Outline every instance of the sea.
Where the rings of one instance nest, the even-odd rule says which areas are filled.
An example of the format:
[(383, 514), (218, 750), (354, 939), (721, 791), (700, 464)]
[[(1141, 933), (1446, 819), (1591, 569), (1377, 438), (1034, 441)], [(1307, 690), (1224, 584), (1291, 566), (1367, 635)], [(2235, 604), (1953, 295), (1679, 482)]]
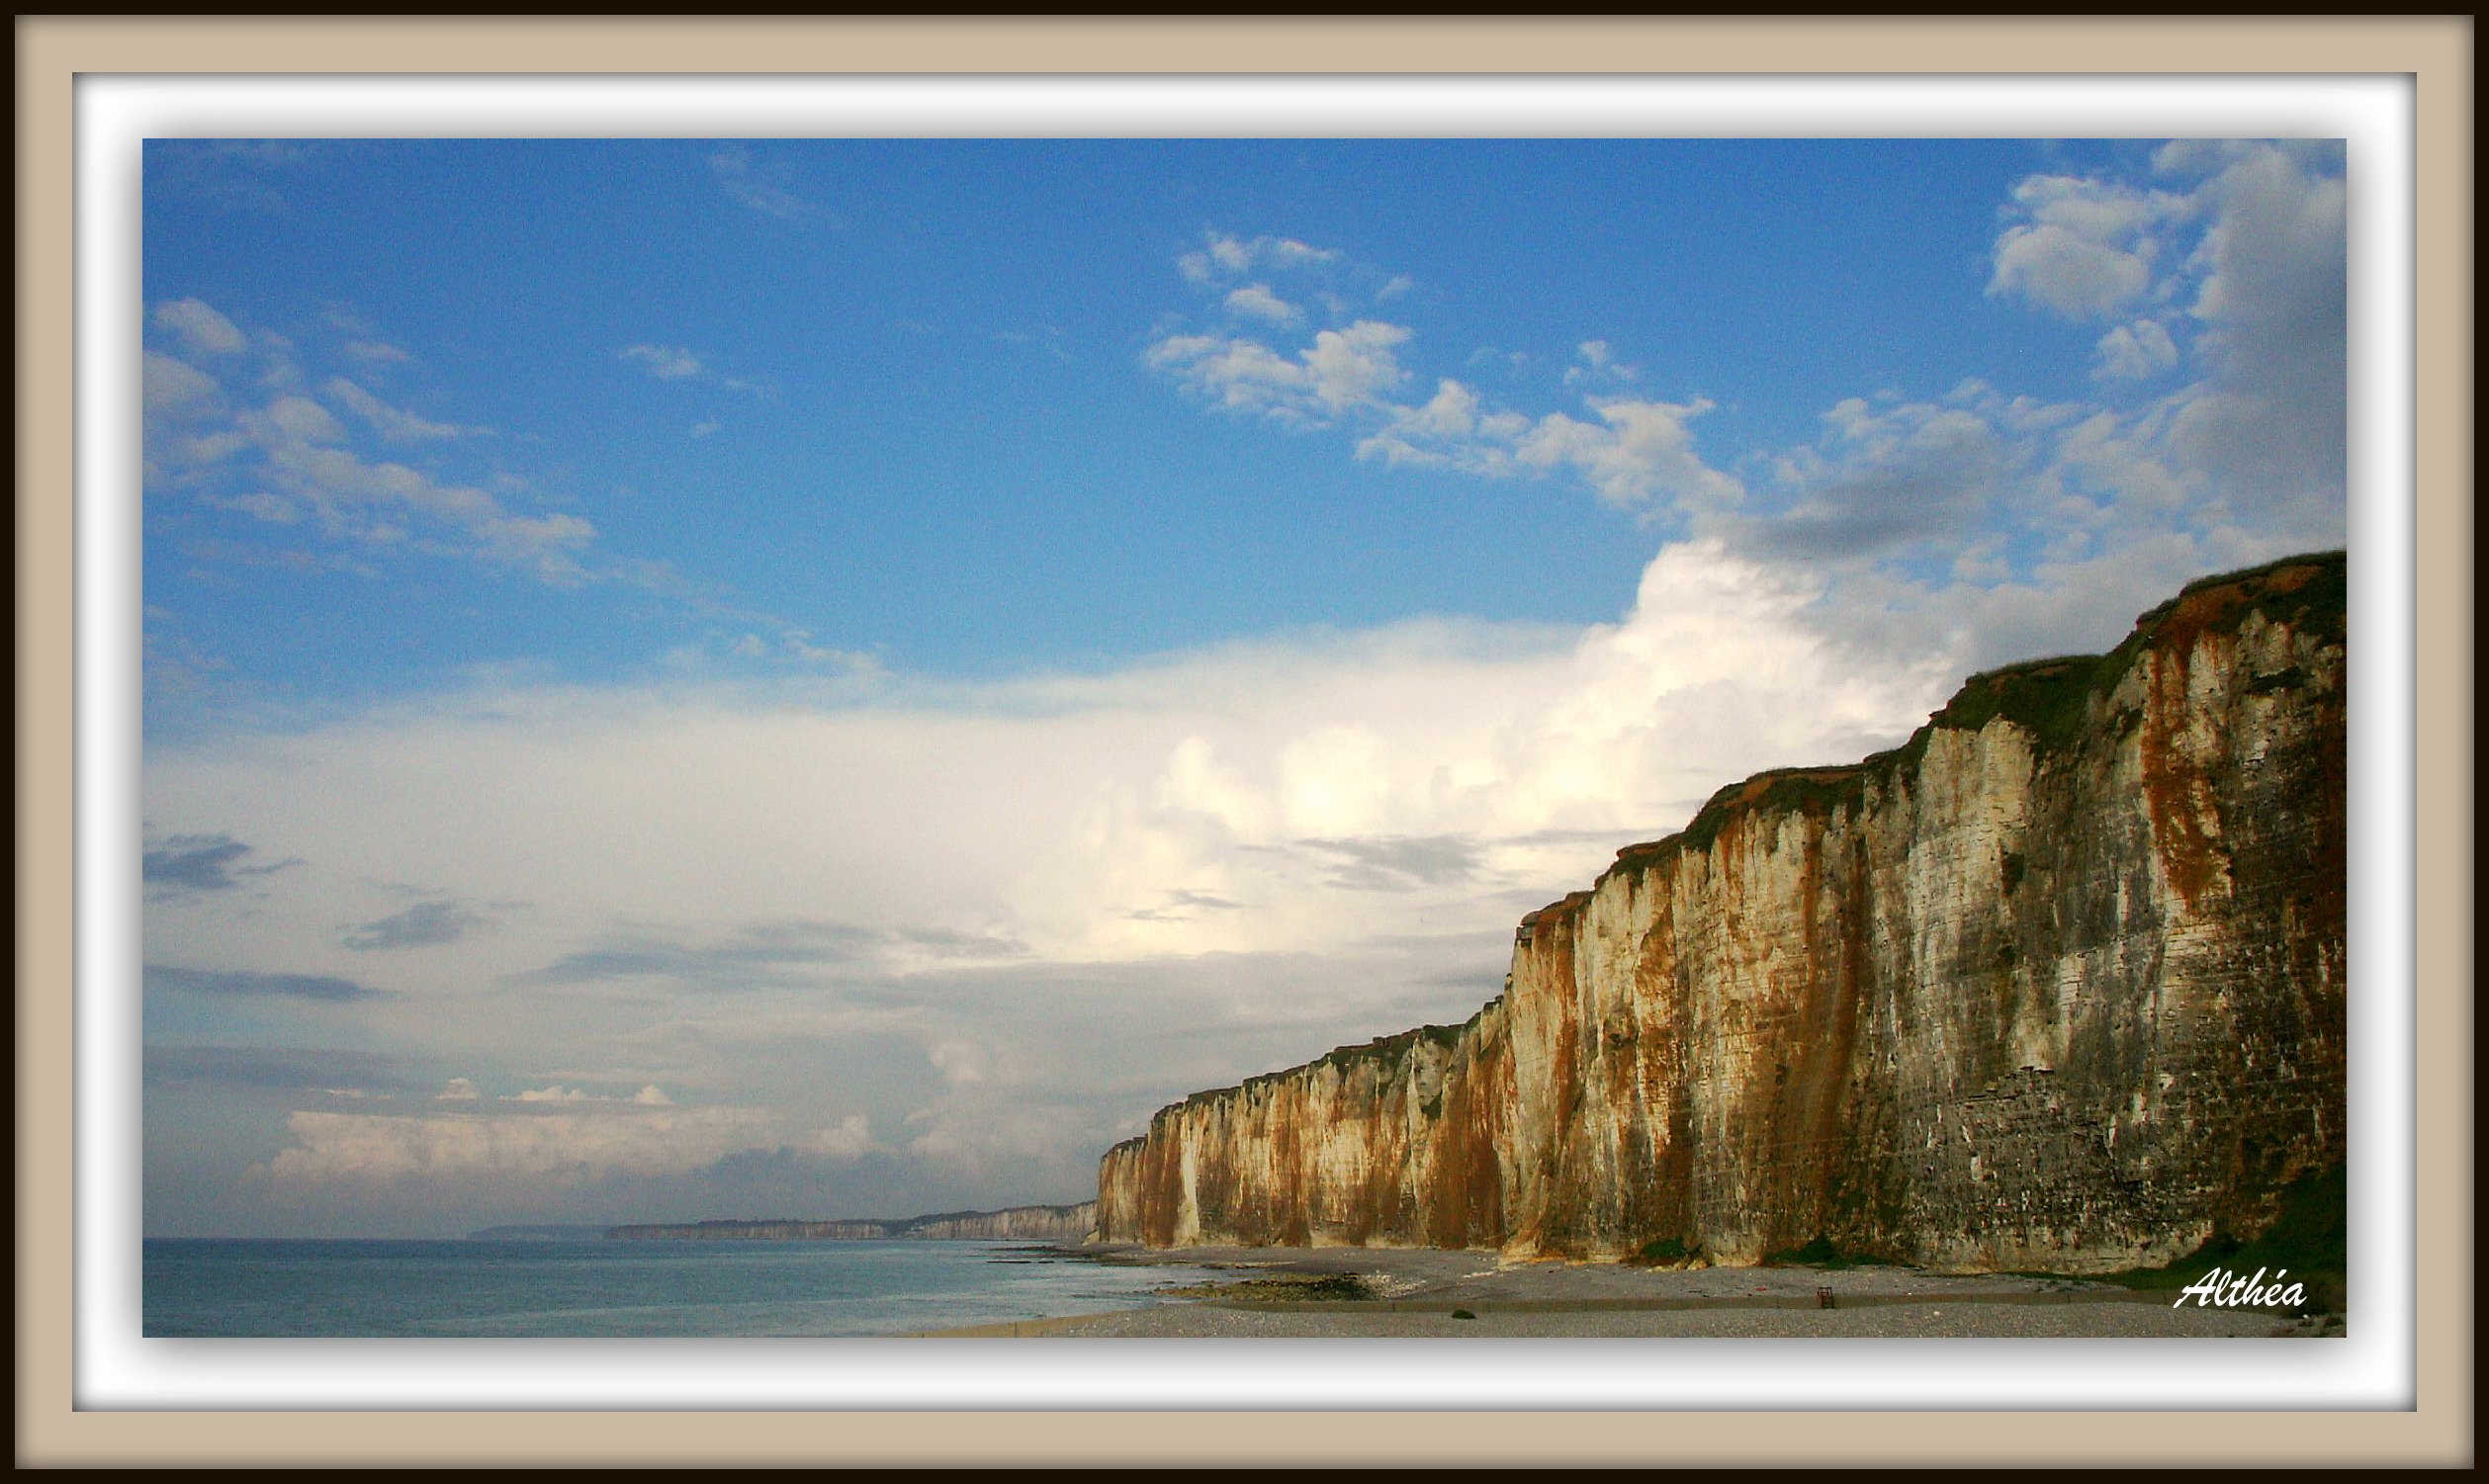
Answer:
[(1029, 1244), (941, 1241), (635, 1241), (589, 1238), (555, 1240), (148, 1239), (143, 1246), (143, 1334), (148, 1338), (861, 1337), (956, 1328), (1144, 1306), (1174, 1275), (1164, 1268), (1103, 1265), (1084, 1256)]

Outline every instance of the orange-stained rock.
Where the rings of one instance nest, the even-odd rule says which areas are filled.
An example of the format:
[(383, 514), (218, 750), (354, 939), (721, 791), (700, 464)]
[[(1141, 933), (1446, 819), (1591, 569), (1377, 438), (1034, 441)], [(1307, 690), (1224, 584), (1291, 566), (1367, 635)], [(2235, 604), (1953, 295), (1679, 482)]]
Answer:
[(1165, 1246), (1213, 1243), (1473, 1247), (1526, 1255), (1620, 1258), (1671, 1243), (1733, 1265), (1822, 1239), (1847, 1252), (1957, 1269), (2112, 1270), (2169, 1262), (2220, 1230), (2252, 1236), (2272, 1220), (2281, 1186), (2344, 1160), (2345, 865), (2344, 561), (2334, 553), (2199, 582), (2149, 615), (2112, 655), (2034, 662), (1977, 676), (1906, 745), (1849, 767), (1773, 771), (1721, 790), (1678, 836), (1626, 849), (1596, 884), (1522, 919), (1507, 992), (1463, 1025), (1411, 1031), (1168, 1106), (1100, 1168), (1099, 1235)]

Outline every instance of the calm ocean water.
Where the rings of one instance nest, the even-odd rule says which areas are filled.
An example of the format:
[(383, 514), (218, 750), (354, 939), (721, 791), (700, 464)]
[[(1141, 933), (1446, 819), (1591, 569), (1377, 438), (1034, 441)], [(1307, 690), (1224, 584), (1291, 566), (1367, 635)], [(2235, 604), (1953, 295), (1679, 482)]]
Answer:
[(143, 1246), (143, 1333), (152, 1337), (844, 1337), (964, 1326), (1138, 1306), (1172, 1276), (1164, 1269), (1107, 1266), (1014, 1244), (923, 1241), (842, 1242), (222, 1240), (150, 1239)]

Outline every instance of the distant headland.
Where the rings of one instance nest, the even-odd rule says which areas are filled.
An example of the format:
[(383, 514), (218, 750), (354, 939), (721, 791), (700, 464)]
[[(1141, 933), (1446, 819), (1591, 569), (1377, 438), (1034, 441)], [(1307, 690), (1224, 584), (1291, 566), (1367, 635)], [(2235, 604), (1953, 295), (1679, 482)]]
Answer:
[(599, 1240), (866, 1241), (875, 1240), (1022, 1240), (1077, 1243), (1092, 1239), (1096, 1225), (1095, 1201), (1061, 1205), (1029, 1205), (987, 1211), (952, 1211), (889, 1220), (726, 1219), (674, 1224), (632, 1224), (609, 1226), (548, 1225), (503, 1225), (471, 1232), (471, 1240)]

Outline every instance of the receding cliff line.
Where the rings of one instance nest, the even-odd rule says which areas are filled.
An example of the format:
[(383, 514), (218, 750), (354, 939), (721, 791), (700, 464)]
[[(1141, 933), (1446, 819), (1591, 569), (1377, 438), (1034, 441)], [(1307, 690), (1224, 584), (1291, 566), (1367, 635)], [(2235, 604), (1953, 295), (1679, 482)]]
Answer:
[(605, 1229), (604, 1237), (618, 1240), (771, 1240), (794, 1241), (883, 1240), (1018, 1240), (1079, 1243), (1095, 1236), (1096, 1208), (1094, 1201), (1067, 1205), (1014, 1207), (996, 1211), (947, 1212), (895, 1220), (709, 1220), (696, 1223), (629, 1225)]
[(1522, 919), (1506, 991), (1462, 1026), (1415, 1029), (1169, 1106), (1101, 1165), (1098, 1229), (1106, 1241), (1463, 1247), (1592, 1258), (1688, 1253), (1738, 1265), (1821, 1240), (1849, 1253), (1957, 1269), (2115, 1270), (2170, 1262), (2219, 1232), (2254, 1237), (2274, 1219), (2283, 1186), (2344, 1160), (2345, 889), (2345, 562), (2329, 553), (2197, 582), (2148, 614), (2110, 655), (2042, 660), (1978, 675), (1902, 746), (1850, 766), (1770, 771), (1719, 791), (1678, 835), (1625, 849), (1595, 884)]

